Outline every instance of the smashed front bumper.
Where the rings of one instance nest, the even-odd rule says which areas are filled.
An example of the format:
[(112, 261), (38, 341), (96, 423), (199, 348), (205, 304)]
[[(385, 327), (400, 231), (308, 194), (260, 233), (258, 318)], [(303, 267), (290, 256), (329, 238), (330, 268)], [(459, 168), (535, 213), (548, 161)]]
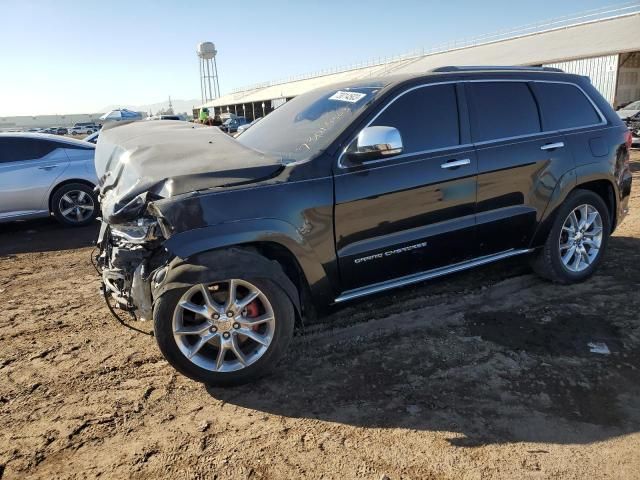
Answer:
[(148, 320), (152, 318), (153, 301), (151, 291), (152, 281), (156, 279), (169, 258), (167, 252), (161, 247), (162, 239), (157, 222), (151, 219), (144, 218), (130, 223), (113, 225), (103, 222), (98, 240), (99, 253), (97, 257), (97, 263), (102, 275), (102, 288), (105, 299), (114, 303), (117, 308), (127, 311), (139, 320)]

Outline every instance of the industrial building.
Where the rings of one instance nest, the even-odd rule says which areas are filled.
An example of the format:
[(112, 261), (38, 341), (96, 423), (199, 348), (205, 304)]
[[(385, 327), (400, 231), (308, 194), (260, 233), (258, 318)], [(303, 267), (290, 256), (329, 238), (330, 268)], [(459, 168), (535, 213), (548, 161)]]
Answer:
[(19, 131), (32, 128), (44, 128), (61, 126), (66, 127), (72, 126), (76, 123), (84, 122), (103, 123), (100, 117), (104, 113), (90, 113), (86, 114), (49, 115), (19, 116), (0, 116), (0, 131)]
[(269, 82), (238, 89), (204, 104), (212, 114), (237, 115), (251, 119), (263, 116), (292, 98), (309, 90), (332, 83), (398, 74), (419, 74), (445, 65), (505, 65), (558, 67), (568, 72), (589, 76), (593, 84), (614, 107), (640, 99), (640, 3), (635, 3), (585, 12), (579, 15), (552, 20), (538, 24), (458, 42), (389, 59), (380, 59), (357, 65), (304, 75), (297, 78)]

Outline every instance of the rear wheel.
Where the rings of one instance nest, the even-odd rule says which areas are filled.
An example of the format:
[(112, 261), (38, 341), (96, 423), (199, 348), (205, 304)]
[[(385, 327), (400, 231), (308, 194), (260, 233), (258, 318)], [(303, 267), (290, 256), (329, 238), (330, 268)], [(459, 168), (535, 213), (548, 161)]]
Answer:
[(576, 190), (570, 194), (565, 202), (560, 208), (548, 237), (542, 250), (538, 252), (532, 263), (534, 270), (543, 277), (558, 283), (568, 284), (582, 281), (588, 278), (594, 273), (602, 258), (608, 242), (611, 222), (608, 208), (600, 196), (588, 190)]
[(90, 186), (78, 183), (73, 183), (62, 186), (55, 191), (51, 199), (51, 209), (54, 216), (61, 224), (68, 226), (84, 226), (93, 222), (98, 214), (98, 199)]
[(293, 335), (294, 311), (291, 302), (283, 290), (269, 279), (240, 279), (234, 278), (207, 284), (197, 284), (190, 287), (170, 290), (160, 297), (154, 309), (154, 329), (159, 348), (169, 363), (180, 372), (193, 379), (211, 385), (225, 386), (244, 383), (258, 378), (271, 370), (285, 351)]

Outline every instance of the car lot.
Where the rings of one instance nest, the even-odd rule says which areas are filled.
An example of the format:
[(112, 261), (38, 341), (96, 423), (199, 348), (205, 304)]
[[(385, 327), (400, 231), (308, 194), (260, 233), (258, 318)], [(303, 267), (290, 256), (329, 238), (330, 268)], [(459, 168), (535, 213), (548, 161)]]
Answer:
[[(208, 389), (177, 374), (161, 357), (147, 323), (120, 324), (110, 316), (98, 292), (98, 278), (89, 261), (95, 227), (66, 230), (48, 220), (0, 226), (0, 403), (0, 477), (5, 478), (159, 478), (306, 478), (392, 478), (636, 478), (640, 467), (640, 299), (640, 151), (632, 155), (634, 178), (631, 213), (615, 234), (602, 267), (593, 279), (577, 286), (554, 286), (539, 279), (518, 259), (351, 304), (299, 333), (280, 373), (254, 384), (228, 390)], [(604, 343), (610, 354), (592, 353), (588, 344), (601, 351)]]

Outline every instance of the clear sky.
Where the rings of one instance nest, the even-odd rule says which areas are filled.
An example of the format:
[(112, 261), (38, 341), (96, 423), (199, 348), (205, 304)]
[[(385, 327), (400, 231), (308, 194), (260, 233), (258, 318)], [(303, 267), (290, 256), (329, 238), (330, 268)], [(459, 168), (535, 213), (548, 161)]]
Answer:
[(473, 0), (425, 1), (395, 0), (262, 0), (215, 1), (211, 0), (93, 0), (86, 2), (75, 0), (0, 0), (0, 116), (93, 112), (112, 104), (143, 104), (161, 102), (169, 95), (177, 99), (199, 99), (198, 61), (195, 52), (198, 41), (216, 42), (221, 90), (225, 93), (235, 87), (389, 55), (398, 54), (423, 47), (610, 5), (613, 1), (583, 0)]

